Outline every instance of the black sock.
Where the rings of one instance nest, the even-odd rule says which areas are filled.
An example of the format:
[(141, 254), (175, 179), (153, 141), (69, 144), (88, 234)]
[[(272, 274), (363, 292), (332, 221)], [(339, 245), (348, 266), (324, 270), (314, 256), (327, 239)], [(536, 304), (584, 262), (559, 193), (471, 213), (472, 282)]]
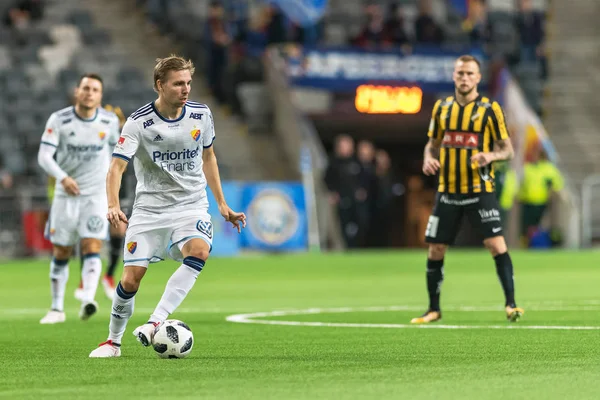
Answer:
[(110, 262), (107, 271), (106, 276), (114, 276), (115, 268), (116, 270), (117, 263), (123, 250), (123, 238), (116, 236), (111, 236), (110, 241)]
[(506, 301), (506, 306), (516, 307), (514, 291), (514, 287), (513, 268), (512, 261), (507, 251), (506, 253), (500, 254), (494, 257), (496, 265), (497, 274), (501, 283), (505, 295)]
[(429, 297), (430, 302), (429, 306), (429, 310), (440, 311), (440, 299), (441, 285), (443, 281), (443, 260), (435, 260), (427, 259), (427, 286)]

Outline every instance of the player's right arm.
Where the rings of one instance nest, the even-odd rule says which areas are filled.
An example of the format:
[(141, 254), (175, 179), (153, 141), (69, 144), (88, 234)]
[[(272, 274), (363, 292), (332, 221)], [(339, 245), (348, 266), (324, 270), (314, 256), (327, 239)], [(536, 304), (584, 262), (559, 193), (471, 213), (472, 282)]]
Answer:
[(429, 140), (425, 147), (424, 152), (423, 173), (426, 175), (433, 175), (440, 169), (439, 154), (443, 137), (443, 133), (439, 123), (439, 115), (441, 103), (439, 99), (435, 104), (432, 112), (432, 116), (429, 127), (428, 134)]
[(107, 176), (107, 192), (108, 208), (107, 219), (113, 226), (117, 227), (121, 221), (127, 223), (127, 218), (120, 208), (119, 195), (122, 177), (130, 160), (135, 154), (139, 146), (139, 130), (135, 121), (128, 119), (124, 126), (113, 152), (113, 156)]
[(79, 188), (75, 180), (68, 175), (58, 164), (54, 158), (60, 140), (59, 133), (58, 119), (56, 115), (52, 114), (46, 123), (46, 127), (42, 136), (40, 147), (38, 153), (38, 163), (43, 170), (50, 176), (60, 182), (68, 195), (76, 196), (80, 193)]

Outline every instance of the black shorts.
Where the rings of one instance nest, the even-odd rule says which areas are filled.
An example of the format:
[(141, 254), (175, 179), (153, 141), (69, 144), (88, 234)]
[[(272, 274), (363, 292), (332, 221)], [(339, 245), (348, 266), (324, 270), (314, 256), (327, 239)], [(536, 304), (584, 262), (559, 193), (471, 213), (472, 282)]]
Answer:
[(437, 193), (435, 202), (432, 214), (429, 219), (425, 235), (426, 243), (452, 244), (460, 228), (463, 216), (464, 214), (468, 218), (471, 224), (480, 234), (485, 239), (503, 235), (503, 230), (501, 221), (499, 205), (495, 193), (461, 194), (455, 194)]

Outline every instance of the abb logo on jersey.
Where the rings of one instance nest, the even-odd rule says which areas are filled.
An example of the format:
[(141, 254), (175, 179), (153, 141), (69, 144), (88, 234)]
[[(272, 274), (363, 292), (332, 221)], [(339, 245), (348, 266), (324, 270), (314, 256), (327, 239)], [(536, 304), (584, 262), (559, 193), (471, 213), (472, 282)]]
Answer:
[(479, 144), (479, 136), (477, 133), (461, 132), (456, 132), (446, 131), (444, 135), (443, 142), (443, 147), (456, 148), (464, 148), (477, 149)]

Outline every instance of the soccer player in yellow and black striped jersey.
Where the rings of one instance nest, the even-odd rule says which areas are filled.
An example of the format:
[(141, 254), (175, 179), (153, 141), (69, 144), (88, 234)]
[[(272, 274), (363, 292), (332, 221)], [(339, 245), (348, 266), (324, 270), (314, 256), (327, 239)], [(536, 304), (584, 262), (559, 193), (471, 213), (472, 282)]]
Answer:
[(524, 311), (515, 304), (512, 263), (502, 231), (499, 206), (494, 191), (494, 180), (493, 161), (512, 159), (513, 149), (506, 126), (504, 114), (498, 103), (479, 94), (477, 86), (481, 80), (480, 63), (476, 58), (468, 55), (457, 58), (453, 75), (456, 95), (437, 101), (434, 107), (428, 134), (429, 139), (424, 152), (423, 172), (427, 175), (439, 174), (439, 183), (434, 208), (426, 230), (426, 240), (429, 244), (427, 267), (427, 284), (430, 302), (428, 311), (420, 317), (412, 319), (411, 323), (421, 324), (441, 320), (440, 293), (443, 276), (443, 262), (448, 245), (452, 244), (459, 229), (463, 215), (467, 216), (473, 226), (479, 229), (484, 244), (494, 257), (497, 273), (506, 296), (505, 309), (507, 319), (512, 322), (518, 321)]

